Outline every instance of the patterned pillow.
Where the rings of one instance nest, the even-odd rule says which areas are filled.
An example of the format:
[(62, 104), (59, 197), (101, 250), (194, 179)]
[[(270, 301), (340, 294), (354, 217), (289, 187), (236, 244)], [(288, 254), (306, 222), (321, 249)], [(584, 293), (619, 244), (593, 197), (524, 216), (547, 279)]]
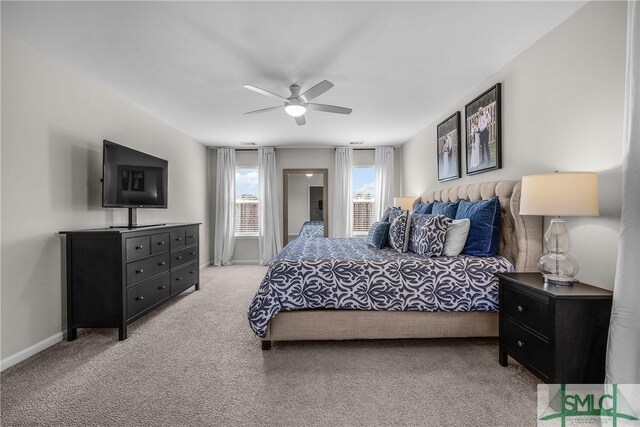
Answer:
[(411, 227), (409, 243), (409, 250), (419, 255), (430, 257), (434, 257), (441, 256), (443, 252), (448, 225), (452, 220), (443, 215), (411, 214)]
[(389, 216), (392, 210), (396, 209), (400, 209), (398, 208), (392, 207), (388, 207), (380, 220), (382, 222), (389, 222)]
[(406, 252), (408, 247), (409, 237), (410, 221), (409, 210), (396, 209), (391, 211), (389, 218), (390, 225), (389, 232), (389, 246), (398, 252)]
[(376, 222), (371, 226), (366, 239), (368, 245), (380, 249), (387, 245), (390, 224), (390, 222)]

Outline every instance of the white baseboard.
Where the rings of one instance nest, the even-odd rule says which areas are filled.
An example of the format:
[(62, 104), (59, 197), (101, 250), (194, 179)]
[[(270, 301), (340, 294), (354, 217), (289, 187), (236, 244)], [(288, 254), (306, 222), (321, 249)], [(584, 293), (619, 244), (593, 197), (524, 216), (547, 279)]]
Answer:
[(234, 265), (259, 265), (259, 261), (257, 260), (231, 260), (231, 264)]
[(210, 266), (213, 265), (213, 261), (210, 261), (200, 265), (200, 270), (205, 269), (205, 268)]
[(63, 340), (63, 332), (60, 332), (39, 342), (4, 359), (0, 360), (0, 372), (23, 361), (34, 355), (59, 342)]

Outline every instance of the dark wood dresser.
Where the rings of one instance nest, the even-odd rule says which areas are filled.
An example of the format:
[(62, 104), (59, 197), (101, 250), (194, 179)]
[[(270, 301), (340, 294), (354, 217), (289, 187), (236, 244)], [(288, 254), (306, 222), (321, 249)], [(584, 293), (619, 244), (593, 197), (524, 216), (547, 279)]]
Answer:
[(545, 285), (541, 273), (499, 273), (499, 364), (506, 366), (510, 355), (544, 381), (549, 383), (566, 384), (586, 383), (599, 384), (604, 383), (606, 350), (613, 292), (578, 282), (571, 286)]
[(137, 228), (110, 228), (59, 232), (66, 236), (67, 290), (67, 320), (68, 330), (67, 339), (72, 342), (77, 336), (77, 328), (95, 327), (104, 328), (119, 328), (119, 340), (127, 339), (127, 325), (149, 312), (170, 298), (195, 285), (199, 290), (199, 223), (181, 223)]

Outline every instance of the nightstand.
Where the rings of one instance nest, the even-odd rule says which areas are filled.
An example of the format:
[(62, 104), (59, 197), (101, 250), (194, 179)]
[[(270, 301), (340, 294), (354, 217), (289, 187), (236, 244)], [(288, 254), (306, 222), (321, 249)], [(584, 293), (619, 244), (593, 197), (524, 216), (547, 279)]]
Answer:
[(509, 355), (547, 383), (567, 384), (582, 383), (602, 384), (604, 380), (607, 339), (612, 303), (612, 292), (578, 282), (571, 286), (545, 285), (541, 273), (506, 273), (497, 275), (499, 279), (499, 365), (507, 366)]

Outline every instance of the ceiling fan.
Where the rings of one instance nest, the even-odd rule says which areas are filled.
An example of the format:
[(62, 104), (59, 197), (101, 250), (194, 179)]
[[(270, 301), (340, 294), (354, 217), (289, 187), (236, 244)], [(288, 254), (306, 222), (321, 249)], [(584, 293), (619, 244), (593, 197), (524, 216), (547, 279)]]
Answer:
[(289, 86), (291, 95), (287, 98), (263, 89), (247, 84), (243, 86), (248, 89), (264, 95), (284, 101), (282, 105), (251, 111), (243, 114), (256, 114), (274, 110), (284, 109), (289, 116), (294, 117), (298, 125), (305, 125), (306, 121), (304, 115), (307, 110), (314, 110), (332, 113), (343, 114), (350, 114), (353, 109), (330, 105), (313, 103), (309, 102), (332, 88), (335, 85), (326, 79), (300, 94), (301, 87), (295, 83)]

